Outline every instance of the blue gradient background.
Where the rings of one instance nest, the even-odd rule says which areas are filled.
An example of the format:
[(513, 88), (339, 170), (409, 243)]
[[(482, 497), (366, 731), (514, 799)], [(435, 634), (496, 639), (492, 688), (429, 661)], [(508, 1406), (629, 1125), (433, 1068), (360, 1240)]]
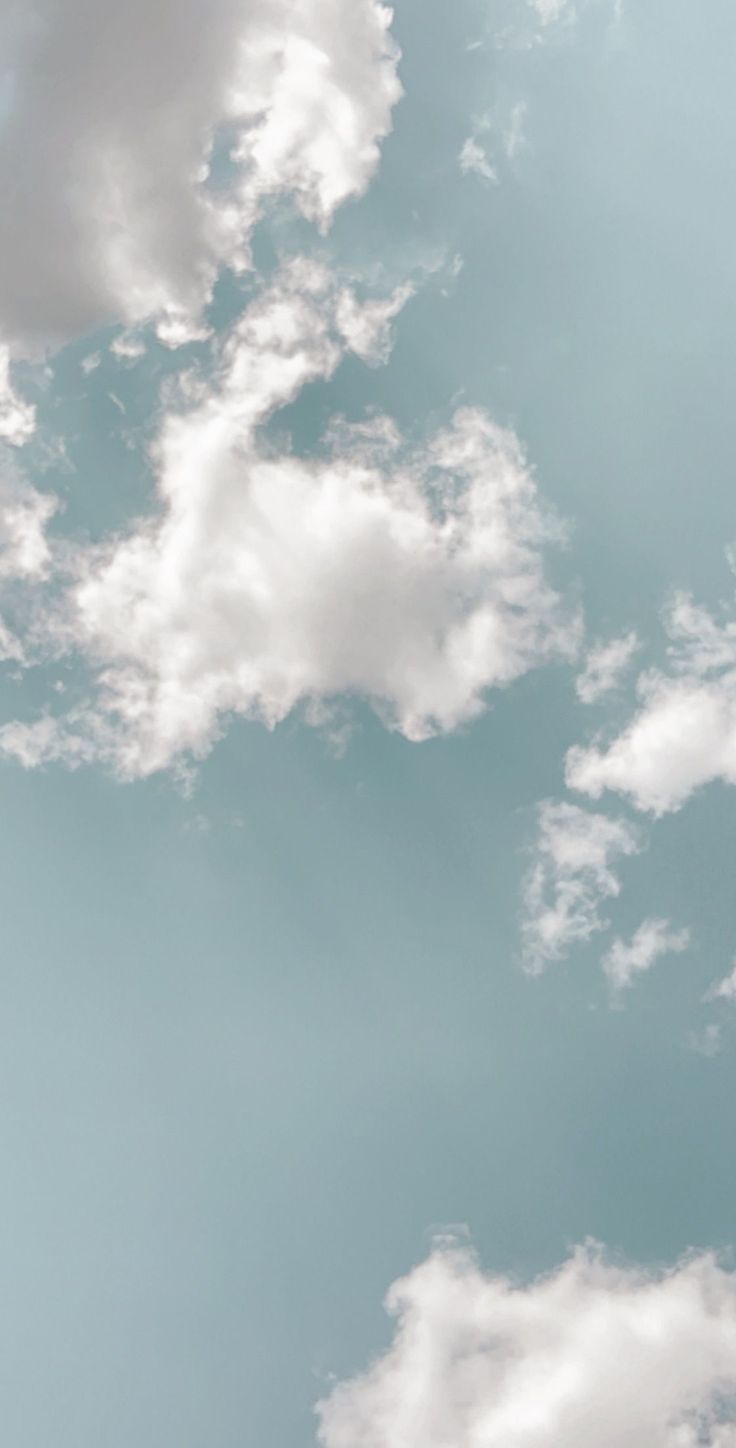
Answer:
[[(433, 1226), (466, 1223), (487, 1266), (526, 1274), (556, 1264), (570, 1243), (590, 1234), (645, 1262), (736, 1241), (736, 1058), (729, 1047), (712, 1061), (685, 1049), (707, 984), (728, 968), (736, 935), (730, 794), (714, 788), (652, 830), (649, 852), (625, 864), (614, 926), (624, 934), (652, 913), (692, 927), (693, 947), (642, 979), (621, 1012), (608, 1011), (595, 942), (535, 982), (518, 970), (518, 889), (536, 800), (560, 791), (564, 749), (592, 728), (563, 669), (522, 680), (471, 730), (417, 747), (388, 734), (363, 710), (343, 759), (297, 719), (275, 731), (237, 725), (204, 766), (190, 800), (164, 779), (123, 787), (92, 772), (2, 773), (0, 1039), (0, 1386), (4, 1440), (15, 1448), (244, 1448), (306, 1448), (315, 1439), (311, 1407), (333, 1373), (361, 1368), (389, 1337), (380, 1302), (387, 1284), (425, 1253)], [(443, 253), (465, 258), (459, 277), (433, 276), (399, 317), (391, 362), (375, 371), (347, 361), (331, 383), (308, 388), (283, 421), (310, 448), (331, 414), (381, 406), (418, 437), (462, 395), (518, 429), (547, 498), (572, 525), (570, 546), (553, 568), (584, 600), (592, 634), (637, 626), (657, 657), (659, 605), (674, 585), (713, 603), (730, 590), (722, 546), (733, 536), (734, 187), (736, 10), (730, 1), (636, 0), (615, 24), (608, 4), (591, 2), (574, 25), (527, 51), (493, 48), (501, 6), (398, 0), (395, 24), (406, 94), (369, 196), (340, 214), (327, 247), (335, 255), (396, 270)], [(82, 392), (77, 364), (94, 339), (64, 353), (41, 403), (42, 422), (67, 434), (74, 471), (62, 475), (69, 525), (98, 533), (148, 505), (145, 476), (111, 431), (110, 385), (146, 433), (146, 392), (167, 362), (162, 351), (131, 372), (106, 359)], [(456, 158), (476, 114), (489, 110), (500, 132), (518, 100), (527, 103), (526, 147), (509, 163), (498, 145), (498, 186), (461, 174)], [(7, 709), (25, 686), (3, 680)]]

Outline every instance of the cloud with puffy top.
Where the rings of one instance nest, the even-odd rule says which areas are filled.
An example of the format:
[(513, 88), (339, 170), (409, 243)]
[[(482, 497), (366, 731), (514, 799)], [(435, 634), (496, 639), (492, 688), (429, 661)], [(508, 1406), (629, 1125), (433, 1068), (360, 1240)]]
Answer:
[(478, 410), (460, 409), (449, 426), (408, 452), (388, 420), (334, 431), (325, 455), (305, 461), (262, 440), (260, 425), (313, 379), (330, 376), (347, 351), (378, 361), (385, 351), (387, 330), (405, 295), (362, 304), (324, 268), (302, 259), (285, 268), (249, 307), (224, 343), (219, 374), (184, 405), (165, 414), (153, 452), (160, 512), (107, 543), (64, 555), (71, 581), (48, 617), (49, 645), (84, 658), (97, 679), (94, 691), (65, 716), (11, 722), (0, 731), (0, 750), (26, 764), (99, 758), (125, 776), (142, 776), (207, 752), (233, 714), (275, 725), (297, 708), (353, 694), (370, 702), (387, 725), (413, 741), (456, 729), (485, 710), (489, 689), (503, 687), (547, 660), (569, 657), (578, 646), (579, 622), (544, 577), (544, 548), (560, 540), (560, 529), (544, 510), (518, 440)]
[(447, 1448), (456, 1445), (468, 1448), (645, 1448), (736, 1448), (736, 1276), (707, 1254), (686, 1259), (667, 1270), (647, 1272), (609, 1262), (596, 1246), (580, 1247), (558, 1270), (525, 1285), (483, 1272), (473, 1254), (461, 1245), (441, 1244), (424, 1263), (390, 1287), (385, 1306), (396, 1324), (392, 1344), (365, 1372), (334, 1386), (317, 1408), (321, 1448)]
[(90, 5), (84, 0), (40, 0), (32, 6), (6, 5), (0, 18), (0, 47), (11, 84), (0, 140), (0, 340), (19, 353), (33, 353), (109, 322), (152, 323), (171, 346), (201, 334), (202, 316), (220, 268), (242, 271), (250, 265), (249, 242), (254, 225), (271, 202), (285, 196), (310, 220), (323, 229), (341, 203), (367, 188), (400, 95), (397, 49), (390, 34), (391, 10), (374, 0), (202, 0), (130, 0), (124, 5)]
[[(329, 380), (347, 355), (378, 366), (390, 356), (393, 325), (414, 291), (410, 281), (369, 297), (321, 262), (302, 254), (253, 284), (249, 306), (210, 341), (210, 371), (169, 382), (149, 458), (156, 489), (151, 512), (93, 546), (45, 535), (54, 500), (30, 489), (20, 519), (43, 562), (29, 635), (12, 633), (16, 660), (75, 659), (90, 683), (0, 727), (0, 752), (24, 764), (100, 762), (126, 779), (189, 765), (207, 754), (234, 716), (275, 725), (298, 709), (312, 722), (327, 720), (336, 700), (366, 700), (388, 727), (415, 741), (460, 728), (483, 713), (492, 694), (541, 664), (576, 656), (581, 623), (547, 579), (546, 554), (564, 534), (544, 505), (518, 439), (478, 409), (465, 408), (412, 448), (385, 417), (352, 427), (331, 425), (321, 455), (302, 459), (264, 427), (310, 383)], [(0, 182), (13, 203), (0, 218), (0, 417), (12, 442), (23, 441), (34, 419), (11, 387), (10, 351), (32, 353), (108, 321), (121, 327), (113, 352), (125, 364), (136, 363), (147, 325), (171, 348), (202, 335), (216, 276), (249, 267), (252, 228), (272, 202), (284, 198), (321, 232), (341, 204), (367, 188), (401, 92), (390, 11), (375, 0), (219, 0), (203, 9), (203, 0), (167, 0), (144, 18), (139, 1), (114, 13), (41, 0), (31, 25), (19, 8), (1, 22), (14, 76), (11, 103), (0, 140)], [(0, 526), (14, 539), (20, 525), (16, 502), (0, 498)], [(14, 164), (23, 135), (23, 169)]]

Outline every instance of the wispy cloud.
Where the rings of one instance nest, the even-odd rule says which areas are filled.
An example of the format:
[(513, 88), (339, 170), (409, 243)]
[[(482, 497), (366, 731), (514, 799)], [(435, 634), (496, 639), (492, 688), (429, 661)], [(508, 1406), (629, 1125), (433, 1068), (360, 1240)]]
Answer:
[(464, 143), (459, 154), (459, 162), (461, 170), (464, 174), (475, 174), (488, 181), (494, 183), (498, 181), (497, 172), (489, 160), (487, 152), (476, 136), (469, 136)]
[(602, 967), (605, 975), (616, 995), (631, 986), (636, 976), (649, 970), (664, 955), (683, 952), (691, 942), (689, 929), (673, 929), (668, 921), (660, 918), (649, 918), (642, 922), (628, 943), (619, 938), (615, 939), (602, 959)]
[(538, 831), (533, 853), (533, 862), (524, 881), (522, 931), (524, 964), (531, 974), (539, 974), (548, 963), (563, 958), (575, 944), (587, 941), (609, 924), (601, 913), (602, 903), (619, 895), (620, 883), (613, 866), (621, 858), (638, 853), (645, 845), (640, 831), (625, 820), (587, 811), (567, 802), (545, 801), (538, 809)]
[(584, 662), (584, 666), (576, 681), (576, 691), (582, 703), (594, 704), (617, 687), (631, 664), (641, 644), (635, 631), (631, 631), (623, 635), (594, 645), (589, 652)]

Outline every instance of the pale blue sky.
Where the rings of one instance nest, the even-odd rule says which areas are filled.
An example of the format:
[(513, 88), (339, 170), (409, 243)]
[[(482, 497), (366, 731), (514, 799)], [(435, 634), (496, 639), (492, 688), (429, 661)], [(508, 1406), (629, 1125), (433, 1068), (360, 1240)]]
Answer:
[[(612, 935), (593, 935), (533, 980), (520, 969), (521, 882), (533, 849), (537, 803), (564, 795), (564, 753), (602, 727), (616, 732), (635, 708), (631, 686), (589, 711), (576, 700), (570, 663), (535, 668), (493, 698), (484, 716), (421, 744), (386, 729), (362, 700), (347, 701), (353, 729), (342, 754), (296, 710), (271, 732), (255, 721), (228, 724), (185, 791), (168, 770), (125, 783), (103, 764), (2, 767), (0, 1050), (1, 1393), (5, 1440), (15, 1448), (307, 1448), (317, 1440), (313, 1408), (330, 1380), (361, 1370), (391, 1337), (380, 1303), (387, 1286), (426, 1254), (435, 1228), (463, 1223), (487, 1268), (526, 1276), (559, 1264), (572, 1244), (591, 1236), (647, 1266), (734, 1242), (736, 1061), (727, 1005), (704, 1006), (705, 989), (729, 971), (736, 944), (731, 857), (733, 795), (717, 782), (659, 821), (640, 815), (649, 848), (619, 865), (621, 896), (604, 904), (614, 934), (628, 938), (646, 916), (690, 928), (690, 948), (657, 963), (612, 1011), (598, 962)], [(270, 270), (275, 250), (307, 248), (384, 290), (412, 275), (418, 291), (393, 321), (394, 345), (384, 366), (347, 357), (332, 379), (312, 382), (270, 426), (311, 455), (332, 416), (388, 411), (411, 440), (444, 426), (458, 400), (482, 407), (522, 439), (544, 500), (571, 528), (566, 548), (549, 552), (548, 575), (584, 608), (589, 640), (638, 629), (644, 665), (665, 658), (659, 611), (672, 589), (689, 589), (709, 607), (733, 594), (724, 548), (733, 537), (732, 349), (736, 12), (727, 0), (702, 8), (682, 0), (590, 1), (528, 48), (496, 47), (498, 33), (524, 6), (396, 0), (404, 93), (366, 195), (343, 206), (324, 240), (287, 210), (260, 221), (255, 253)], [(184, 364), (148, 336), (146, 355), (129, 367), (108, 353), (111, 326), (71, 339), (44, 380), (38, 357), (18, 362), (17, 390), (38, 403), (37, 434), (15, 457), (31, 483), (65, 498), (49, 536), (106, 538), (155, 505), (141, 441), (156, 432), (162, 378)], [(3, 665), (2, 722), (57, 707), (51, 684), (61, 678), (75, 700), (90, 666), (79, 652), (24, 673)], [(497, 183), (461, 171), (457, 156), (471, 132), (496, 156)], [(715, 1019), (725, 1024), (717, 1055), (692, 1050), (689, 1038)], [(505, 156), (503, 129), (522, 104), (525, 145)], [(232, 282), (215, 316), (223, 336), (243, 298)], [(634, 819), (626, 799), (579, 804)], [(47, 457), (53, 437), (65, 439), (68, 464)], [(99, 349), (103, 360), (87, 377), (78, 363)], [(205, 343), (184, 355), (209, 368)]]

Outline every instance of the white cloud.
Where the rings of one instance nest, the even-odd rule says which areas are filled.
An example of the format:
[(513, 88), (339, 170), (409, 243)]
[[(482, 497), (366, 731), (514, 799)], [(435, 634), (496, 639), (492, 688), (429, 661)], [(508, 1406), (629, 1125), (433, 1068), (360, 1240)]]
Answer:
[(512, 162), (527, 145), (525, 130), (528, 112), (528, 104), (524, 101), (519, 101), (512, 107), (508, 122), (504, 131), (504, 149), (508, 159)]
[(0, 20), (3, 62), (13, 82), (0, 136), (0, 190), (7, 201), (0, 211), (0, 337), (19, 350), (34, 351), (111, 320), (131, 325), (153, 319), (172, 346), (195, 334), (219, 266), (247, 266), (250, 231), (269, 199), (289, 194), (302, 214), (324, 227), (342, 201), (363, 191), (374, 169), (399, 93), (396, 50), (390, 35), (391, 11), (374, 0), (166, 0), (129, 0), (124, 6), (91, 5), (85, 0), (39, 0), (31, 7), (11, 7)]
[(464, 174), (475, 174), (490, 182), (496, 182), (498, 178), (495, 170), (488, 158), (486, 150), (475, 136), (470, 136), (465, 140), (459, 155), (460, 168)]
[(310, 380), (330, 376), (348, 347), (374, 359), (383, 353), (387, 324), (399, 302), (359, 304), (325, 269), (303, 259), (288, 267), (248, 309), (224, 345), (219, 379), (195, 387), (189, 405), (167, 413), (153, 454), (161, 512), (110, 543), (77, 553), (75, 583), (49, 623), (55, 643), (80, 652), (97, 673), (97, 693), (73, 718), (28, 727), (16, 722), (0, 732), (0, 746), (25, 763), (79, 753), (78, 739), (125, 775), (143, 775), (207, 751), (233, 713), (275, 724), (298, 706), (353, 694), (368, 699), (388, 725), (414, 740), (454, 728), (483, 712), (489, 688), (506, 685), (537, 664), (575, 650), (580, 629), (544, 578), (542, 547), (560, 535), (541, 510), (534, 483), (516, 439), (478, 411), (460, 410), (449, 428), (409, 455), (389, 422), (333, 431), (331, 453), (306, 461), (264, 439), (257, 429)]
[(736, 784), (736, 623), (732, 619), (720, 625), (707, 610), (696, 606), (687, 595), (678, 595), (664, 618), (669, 638), (670, 671), (653, 670), (642, 674), (637, 685), (641, 706), (625, 730), (608, 746), (574, 747), (567, 755), (567, 783), (594, 799), (610, 789), (629, 796), (637, 808), (661, 815), (679, 808), (698, 788), (717, 779)]
[(16, 447), (22, 447), (33, 434), (35, 427), (35, 408), (19, 397), (13, 387), (10, 375), (10, 360), (8, 347), (0, 345), (0, 442), (4, 442)]
[[(492, 158), (494, 149), (503, 153), (509, 163), (513, 163), (519, 154), (527, 145), (525, 129), (529, 105), (524, 101), (518, 101), (512, 106), (505, 123), (501, 123), (497, 113), (490, 109), (474, 118), (473, 130), (463, 143), (458, 159), (461, 171), (468, 175), (474, 174), (491, 183), (499, 183), (499, 174)], [(488, 141), (489, 136), (495, 139), (491, 146)]]
[(41, 493), (26, 482), (0, 453), (0, 584), (16, 580), (39, 581), (47, 577), (51, 554), (45, 531), (47, 523), (57, 509), (58, 500), (50, 494)]
[(85, 377), (89, 376), (99, 368), (101, 361), (101, 354), (97, 351), (82, 358), (80, 364), (80, 369)]
[(732, 971), (726, 976), (712, 985), (706, 995), (705, 1000), (710, 1002), (720, 1000), (736, 1004), (736, 963)]
[(119, 360), (126, 363), (133, 363), (145, 355), (146, 347), (143, 339), (125, 331), (114, 338), (110, 345), (110, 353)]
[[(91, 692), (64, 715), (50, 709), (29, 722), (15, 720), (0, 731), (0, 749), (29, 767), (50, 760), (103, 760), (128, 777), (175, 765), (206, 753), (234, 713), (273, 725), (302, 704), (308, 721), (330, 720), (334, 737), (345, 735), (340, 700), (353, 694), (368, 700), (388, 725), (414, 740), (458, 727), (484, 710), (488, 694), (538, 664), (577, 651), (580, 624), (544, 579), (543, 549), (562, 535), (544, 512), (517, 440), (478, 411), (459, 410), (451, 427), (410, 451), (385, 418), (361, 427), (332, 427), (322, 457), (301, 459), (263, 426), (311, 381), (329, 378), (348, 351), (374, 366), (389, 356), (392, 321), (413, 292), (407, 283), (385, 297), (365, 296), (305, 257), (280, 270), (225, 338), (210, 338), (215, 372), (207, 381), (195, 369), (168, 383), (152, 460), (158, 509), (120, 535), (92, 546), (56, 543), (53, 561), (44, 531), (53, 503), (29, 489), (19, 510), (5, 507), (6, 554), (41, 585), (56, 560), (51, 604), (40, 593), (33, 610), (32, 652), (73, 653), (91, 670)], [(237, 0), (164, 0), (153, 17), (139, 0), (114, 12), (90, 11), (84, 0), (40, 0), (36, 10), (2, 31), (13, 92), (0, 139), (0, 184), (11, 175), (23, 136), (24, 169), (14, 172), (14, 204), (0, 214), (0, 332), (20, 351), (49, 345), (107, 319), (120, 325), (110, 352), (125, 363), (139, 357), (146, 323), (171, 347), (203, 334), (202, 312), (220, 266), (246, 267), (249, 235), (269, 199), (286, 196), (322, 230), (340, 203), (366, 188), (400, 93), (389, 9), (373, 0)], [(9, 634), (6, 656), (23, 657), (25, 642)], [(13, 398), (13, 431), (27, 425)]]
[(4, 619), (0, 618), (0, 662), (6, 663), (10, 662), (20, 665), (26, 665), (26, 653), (19, 638)]
[(484, 1275), (470, 1251), (446, 1245), (389, 1290), (385, 1306), (397, 1323), (391, 1347), (364, 1374), (336, 1385), (318, 1406), (320, 1443), (330, 1448), (559, 1448), (735, 1448), (736, 1432), (736, 1277), (709, 1255), (695, 1256), (664, 1272), (645, 1272), (608, 1263), (596, 1248), (580, 1248), (558, 1271), (523, 1286), (504, 1278)]
[(563, 15), (574, 16), (575, 12), (575, 7), (571, 0), (528, 0), (532, 8), (539, 17), (543, 25), (551, 24), (562, 18)]
[(617, 937), (602, 959), (603, 971), (614, 990), (619, 991), (629, 987), (637, 975), (650, 969), (658, 959), (667, 954), (680, 953), (686, 949), (690, 941), (690, 935), (687, 929), (673, 930), (667, 920), (656, 918), (649, 918), (640, 925), (628, 943)]
[(350, 288), (342, 286), (337, 297), (336, 320), (338, 331), (347, 348), (369, 365), (376, 366), (388, 360), (393, 342), (390, 324), (414, 293), (414, 286), (406, 282), (395, 289), (391, 296), (360, 302)]
[(539, 974), (549, 962), (563, 958), (571, 947), (607, 927), (608, 921), (601, 916), (600, 907), (603, 901), (619, 895), (620, 885), (612, 866), (619, 857), (636, 854), (644, 847), (640, 832), (624, 819), (589, 812), (567, 802), (546, 801), (539, 807), (538, 830), (534, 860), (523, 885), (523, 956), (526, 968), (533, 974)]
[(736, 780), (736, 703), (729, 688), (687, 680), (674, 680), (655, 675), (648, 678), (641, 686), (642, 707), (626, 730), (607, 748), (571, 748), (567, 760), (567, 784), (596, 800), (608, 789), (630, 796), (637, 808), (661, 815), (677, 809), (700, 787), (719, 778), (732, 785)]
[[(692, 1050), (707, 1057), (714, 1057), (721, 1051), (724, 1041), (724, 1019), (707, 1024), (702, 1030), (691, 1033), (688, 1044)], [(736, 1004), (736, 962), (731, 971), (724, 977), (713, 982), (703, 997), (703, 1003), (721, 1005), (729, 1009)]]
[[(528, 0), (529, 5), (539, 18), (543, 28), (563, 19), (567, 22), (572, 22), (576, 20), (578, 15), (578, 5), (575, 0)], [(614, 23), (621, 21), (623, 9), (623, 0), (605, 0), (606, 5), (610, 5)], [(591, 0), (580, 0), (583, 10)]]
[(576, 681), (576, 691), (581, 701), (586, 704), (593, 704), (617, 687), (641, 645), (636, 633), (632, 631), (626, 634), (595, 645), (589, 652), (585, 660), (584, 667)]
[[(28, 599), (47, 578), (51, 567), (51, 551), (46, 535), (46, 526), (59, 505), (52, 495), (41, 493), (24, 480), (8, 455), (0, 450), (0, 601), (3, 611), (0, 615), (0, 661), (25, 666), (28, 661), (28, 644), (33, 643), (34, 621), (34, 608)], [(19, 635), (19, 628), (25, 632), (25, 641)]]
[(67, 768), (74, 769), (83, 763), (90, 764), (98, 759), (104, 742), (102, 732), (98, 721), (86, 718), (83, 711), (75, 712), (60, 721), (48, 713), (28, 724), (12, 722), (2, 727), (3, 752), (26, 769), (34, 769), (48, 764), (62, 762)]
[[(534, 39), (537, 43), (545, 43), (550, 32), (554, 34), (557, 27), (561, 28), (573, 26), (591, 6), (598, 4), (600, 0), (527, 0), (528, 9), (534, 18), (537, 27)], [(624, 0), (602, 0), (602, 7), (610, 12), (610, 26), (617, 26), (623, 18)], [(518, 5), (518, 0), (511, 0), (511, 5)]]

